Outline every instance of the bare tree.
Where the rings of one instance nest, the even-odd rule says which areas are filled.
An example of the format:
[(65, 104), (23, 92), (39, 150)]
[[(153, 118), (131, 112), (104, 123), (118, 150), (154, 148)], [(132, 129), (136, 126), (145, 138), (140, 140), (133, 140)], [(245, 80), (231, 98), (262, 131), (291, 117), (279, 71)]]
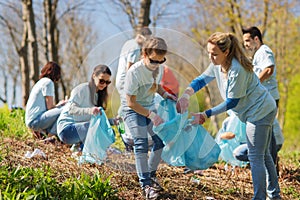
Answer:
[(22, 0), (23, 10), (23, 18), (27, 20), (24, 20), (24, 23), (26, 23), (27, 38), (28, 58), (28, 62), (30, 69), (30, 78), (33, 82), (34, 83), (38, 81), (39, 71), (38, 49), (36, 32), (35, 19), (33, 8), (33, 4), (32, 0)]

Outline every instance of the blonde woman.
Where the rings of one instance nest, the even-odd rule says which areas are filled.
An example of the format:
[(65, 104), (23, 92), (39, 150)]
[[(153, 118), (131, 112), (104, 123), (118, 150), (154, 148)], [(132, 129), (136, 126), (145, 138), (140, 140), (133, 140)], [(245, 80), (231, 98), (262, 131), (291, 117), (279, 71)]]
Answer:
[(205, 71), (205, 72), (191, 82), (177, 103), (177, 107), (178, 111), (183, 112), (187, 110), (189, 103), (189, 97), (198, 91), (210, 82), (215, 79), (217, 82), (219, 90), (224, 102), (214, 107), (203, 112), (193, 114), (195, 118), (193, 124), (203, 124), (210, 116), (219, 114), (230, 109), (241, 121), (246, 123), (247, 144), (249, 151), (249, 157), (251, 168), (254, 191), (254, 195), (253, 199), (258, 199), (265, 200), (267, 195), (271, 199), (280, 199), (280, 191), (275, 166), (269, 151), (269, 147), (272, 134), (272, 126), (276, 113), (276, 103), (265, 87), (261, 84), (258, 78), (253, 71), (252, 64), (245, 55), (235, 35), (228, 33), (222, 33), (218, 32), (211, 35), (208, 40), (207, 49), (211, 63)]

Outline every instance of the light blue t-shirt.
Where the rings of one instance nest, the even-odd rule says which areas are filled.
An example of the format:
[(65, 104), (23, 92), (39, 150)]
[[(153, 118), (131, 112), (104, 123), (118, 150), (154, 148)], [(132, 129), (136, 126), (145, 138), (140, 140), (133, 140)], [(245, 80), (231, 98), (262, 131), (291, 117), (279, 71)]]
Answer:
[(255, 73), (249, 72), (244, 69), (236, 59), (232, 59), (232, 64), (227, 74), (221, 72), (221, 65), (216, 65), (210, 64), (209, 66), (203, 74), (207, 76), (215, 78), (221, 95), (224, 100), (228, 98), (239, 99), (238, 105), (231, 110), (239, 117), (242, 122), (250, 121), (248, 122), (254, 122), (263, 118), (264, 117), (276, 108), (275, 102), (272, 97), (267, 91), (265, 87), (263, 87)]
[(253, 59), (252, 63), (254, 67), (253, 69), (256, 75), (259, 76), (260, 73), (265, 69), (273, 65), (274, 67), (274, 71), (272, 75), (267, 79), (262, 82), (263, 86), (265, 86), (275, 100), (278, 100), (279, 98), (278, 84), (276, 78), (276, 68), (274, 55), (271, 49), (266, 45), (262, 45), (256, 52)]
[(123, 46), (121, 50), (116, 77), (116, 87), (120, 95), (121, 94), (122, 94), (124, 88), (124, 84), (126, 73), (126, 68), (128, 63), (134, 63), (140, 60), (140, 48), (141, 48), (138, 44), (135, 39), (130, 39), (132, 40), (128, 40)]
[[(153, 74), (152, 76), (153, 71), (149, 70), (144, 64), (143, 60), (140, 61), (136, 62), (127, 72), (127, 74), (125, 80), (124, 92), (128, 95), (132, 95), (136, 96), (136, 101), (144, 107), (148, 109), (150, 109), (153, 105), (154, 107), (154, 95), (156, 94), (150, 91), (154, 81)], [(162, 77), (163, 69), (163, 68), (160, 64), (159, 68), (159, 72), (156, 78), (156, 82), (157, 86), (160, 82)], [(127, 105), (127, 100), (126, 102), (122, 101), (122, 106), (124, 106), (124, 110), (128, 110), (130, 109)]]
[(27, 102), (25, 114), (25, 122), (27, 126), (40, 115), (48, 110), (47, 107), (45, 99), (46, 96), (52, 96), (54, 100), (55, 95), (54, 90), (55, 90), (54, 86), (54, 82), (50, 79), (46, 77), (44, 77), (39, 80), (33, 87), (30, 94), (29, 98)]

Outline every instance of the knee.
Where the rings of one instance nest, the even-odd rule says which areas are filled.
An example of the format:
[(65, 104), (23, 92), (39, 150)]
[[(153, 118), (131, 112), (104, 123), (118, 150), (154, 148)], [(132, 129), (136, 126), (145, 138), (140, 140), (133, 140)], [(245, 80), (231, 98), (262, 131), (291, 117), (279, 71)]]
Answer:
[(136, 153), (147, 153), (148, 151), (148, 139), (146, 138), (135, 138), (134, 141), (134, 148)]

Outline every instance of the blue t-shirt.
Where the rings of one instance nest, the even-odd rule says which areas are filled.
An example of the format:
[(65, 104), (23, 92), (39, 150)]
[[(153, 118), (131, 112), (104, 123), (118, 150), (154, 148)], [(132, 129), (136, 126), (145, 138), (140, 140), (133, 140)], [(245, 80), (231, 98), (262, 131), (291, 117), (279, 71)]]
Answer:
[[(275, 102), (272, 97), (267, 91), (265, 87), (261, 84), (258, 78), (255, 73), (246, 71), (235, 58), (234, 60), (233, 58), (231, 66), (227, 74), (222, 72), (220, 65), (213, 65), (212, 62), (202, 75), (203, 76), (209, 77), (209, 80), (216, 79), (219, 90), (222, 98), (225, 100), (228, 98), (235, 99), (239, 99), (238, 103), (235, 107), (231, 109), (239, 118), (243, 122), (249, 121), (250, 122), (254, 122), (263, 118), (264, 117), (276, 108)], [(195, 78), (190, 85), (196, 93), (199, 89), (199, 79)]]
[(123, 46), (120, 54), (117, 72), (116, 79), (116, 87), (120, 95), (121, 94), (122, 94), (124, 88), (124, 84), (126, 73), (127, 64), (130, 63), (134, 63), (140, 60), (140, 48), (141, 48), (138, 44), (135, 39), (130, 39), (132, 40), (128, 40)]
[(279, 97), (278, 84), (276, 78), (276, 68), (274, 55), (272, 51), (268, 46), (264, 45), (262, 45), (255, 53), (252, 63), (254, 67), (253, 69), (256, 75), (259, 76), (260, 73), (265, 69), (271, 66), (274, 66), (274, 70), (272, 75), (267, 79), (262, 82), (262, 85), (267, 88), (267, 89), (276, 101), (277, 99), (278, 101)]
[(47, 107), (45, 99), (46, 96), (51, 96), (54, 98), (55, 95), (54, 90), (54, 82), (50, 79), (46, 77), (44, 77), (39, 80), (33, 87), (30, 94), (29, 98), (27, 102), (25, 114), (25, 122), (27, 126), (40, 115), (48, 110)]

